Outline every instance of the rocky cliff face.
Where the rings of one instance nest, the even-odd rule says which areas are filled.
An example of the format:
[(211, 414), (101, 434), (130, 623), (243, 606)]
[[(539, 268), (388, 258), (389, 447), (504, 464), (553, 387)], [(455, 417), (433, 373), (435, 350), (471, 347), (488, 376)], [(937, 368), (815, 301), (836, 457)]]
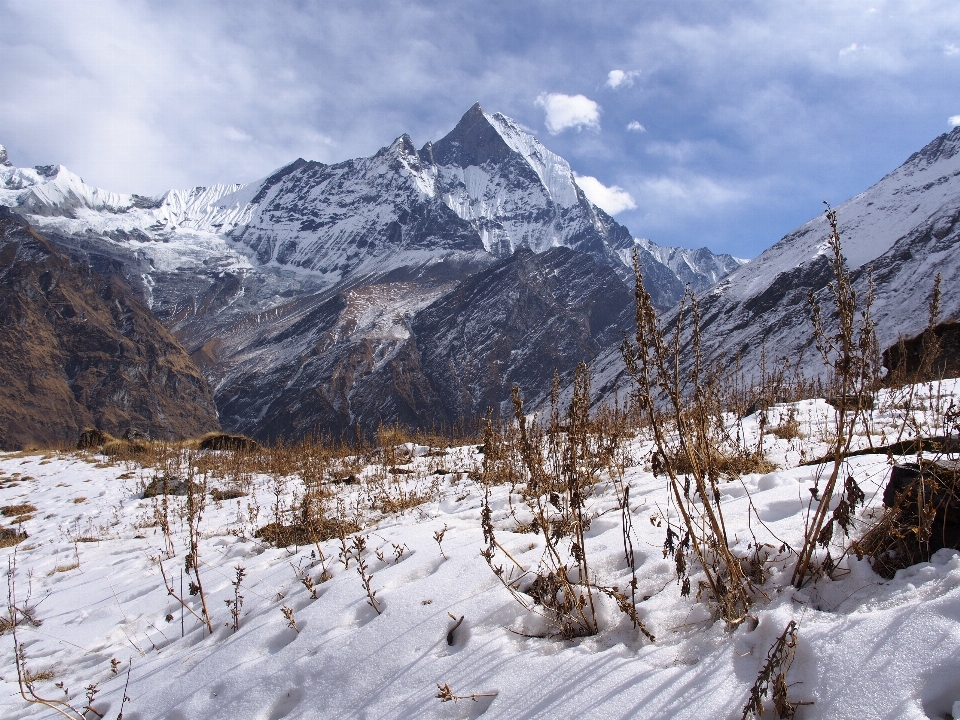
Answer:
[(73, 443), (84, 427), (93, 426), (118, 435), (131, 426), (158, 438), (193, 436), (219, 427), (212, 395), (207, 384), (182, 347), (152, 316), (119, 275), (106, 278), (70, 260), (16, 215), (0, 207), (0, 448), (13, 449), (29, 444)]

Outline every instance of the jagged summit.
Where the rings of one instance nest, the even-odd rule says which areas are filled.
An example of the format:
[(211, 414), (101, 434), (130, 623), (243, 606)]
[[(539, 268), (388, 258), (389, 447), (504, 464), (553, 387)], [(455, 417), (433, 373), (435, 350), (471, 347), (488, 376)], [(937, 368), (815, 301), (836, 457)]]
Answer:
[(4, 146), (0, 144), (0, 167), (12, 167), (12, 163), (9, 161), (7, 152)]
[(487, 114), (477, 102), (464, 115), (453, 130), (445, 137), (433, 144), (428, 143), (423, 149), (437, 165), (458, 167), (464, 169), (471, 167), (483, 168), (510, 163), (521, 158), (536, 174), (537, 178), (546, 190), (550, 200), (564, 208), (573, 207), (581, 201), (581, 193), (575, 183), (571, 167), (567, 161), (550, 151), (512, 119), (500, 113)]
[(429, 156), (437, 165), (454, 165), (464, 168), (471, 166), (480, 166), (486, 163), (503, 161), (512, 150), (480, 105), (476, 102), (463, 116), (453, 130), (444, 137), (434, 143), (427, 143), (421, 152)]
[(956, 126), (951, 132), (940, 135), (919, 151), (910, 156), (903, 166), (904, 170), (916, 169), (953, 158), (960, 150), (960, 126)]

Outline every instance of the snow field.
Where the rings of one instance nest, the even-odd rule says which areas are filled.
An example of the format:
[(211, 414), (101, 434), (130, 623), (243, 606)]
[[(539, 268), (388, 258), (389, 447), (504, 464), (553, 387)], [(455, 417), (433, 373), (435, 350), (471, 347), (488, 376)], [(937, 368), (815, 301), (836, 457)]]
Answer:
[[(0, 454), (0, 507), (29, 503), (38, 509), (21, 526), (30, 536), (16, 548), (16, 600), (33, 606), (42, 626), (17, 628), (31, 672), (52, 671), (54, 678), (36, 683), (41, 696), (63, 697), (53, 683), (62, 681), (80, 708), (86, 684), (100, 683), (93, 707), (111, 719), (118, 713), (128, 665), (132, 662), (123, 719), (434, 718), (738, 718), (767, 652), (791, 619), (799, 624), (797, 653), (788, 677), (790, 700), (814, 703), (800, 707), (797, 718), (945, 718), (960, 698), (960, 554), (946, 550), (886, 581), (853, 556), (844, 559), (836, 576), (796, 590), (789, 585), (792, 560), (781, 544), (800, 545), (807, 505), (819, 466), (797, 464), (825, 454), (832, 409), (820, 400), (769, 409), (767, 431), (793, 413), (803, 437), (785, 440), (766, 434), (763, 449), (784, 469), (723, 484), (722, 502), (732, 547), (744, 557), (766, 542), (768, 579), (755, 598), (756, 623), (749, 620), (730, 633), (705, 602), (680, 596), (672, 560), (662, 557), (668, 489), (647, 468), (649, 445), (639, 438), (629, 448), (635, 463), (627, 470), (639, 581), (639, 615), (657, 639), (651, 644), (605, 596), (599, 600), (599, 635), (570, 642), (536, 638), (547, 626), (512, 599), (481, 558), (480, 488), (469, 476), (482, 459), (475, 446), (448, 449), (443, 457), (428, 457), (424, 447), (411, 446), (410, 474), (388, 475), (382, 465), (363, 468), (358, 484), (331, 486), (349, 512), (363, 515), (368, 565), (381, 616), (369, 605), (353, 560), (345, 570), (337, 539), (321, 543), (331, 580), (316, 585), (316, 600), (296, 576), (305, 570), (316, 582), (322, 569), (314, 547), (275, 548), (252, 538), (253, 529), (272, 521), (276, 478), (254, 476), (251, 495), (217, 503), (208, 498), (202, 519), (201, 573), (214, 626), (213, 636), (187, 612), (181, 637), (180, 605), (165, 590), (155, 558), (160, 558), (177, 591), (186, 535), (177, 498), (172, 499), (174, 558), (163, 557), (164, 538), (155, 524), (154, 501), (140, 496), (155, 470), (80, 453)], [(631, 576), (624, 560), (620, 513), (611, 484), (602, 480), (591, 497), (587, 552), (597, 582), (624, 587)], [(491, 492), (497, 539), (525, 568), (535, 567), (544, 545), (540, 535), (516, 532), (523, 504), (502, 485)], [(24, 703), (17, 689), (11, 632), (0, 635), (0, 718), (56, 717), (50, 710)], [(850, 457), (849, 467), (868, 497), (857, 524), (864, 529), (878, 509), (889, 469), (885, 455)], [(919, 387), (910, 412), (930, 431), (953, 396), (953, 384)], [(880, 397), (869, 430), (857, 442), (889, 440), (904, 416), (902, 397)], [(228, 606), (236, 564), (246, 569), (239, 632), (231, 632)], [(427, 496), (425, 503), (387, 516), (370, 508), (389, 492), (392, 497)], [(457, 695), (496, 695), (445, 703), (436, 699), (437, 685), (447, 683)], [(297, 477), (286, 477), (281, 501), (289, 506), (303, 486)], [(757, 415), (737, 427), (749, 443), (757, 442)], [(465, 617), (448, 646), (451, 615)], [(299, 632), (287, 626), (283, 606), (292, 608)]]

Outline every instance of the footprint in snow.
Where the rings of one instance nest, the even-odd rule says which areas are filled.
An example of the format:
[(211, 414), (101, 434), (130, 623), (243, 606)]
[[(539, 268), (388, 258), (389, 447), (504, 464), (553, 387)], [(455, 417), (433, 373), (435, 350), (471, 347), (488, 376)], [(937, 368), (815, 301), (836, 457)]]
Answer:
[(268, 720), (280, 720), (294, 711), (303, 699), (303, 692), (300, 688), (294, 687), (287, 691), (279, 698), (274, 703), (268, 716)]

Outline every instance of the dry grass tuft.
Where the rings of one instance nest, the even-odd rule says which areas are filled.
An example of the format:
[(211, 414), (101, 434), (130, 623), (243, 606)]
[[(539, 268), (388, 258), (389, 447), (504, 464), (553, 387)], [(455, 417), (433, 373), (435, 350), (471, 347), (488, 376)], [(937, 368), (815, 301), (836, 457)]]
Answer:
[(24, 532), (9, 528), (0, 528), (0, 548), (12, 547), (27, 539), (28, 535)]
[(31, 504), (27, 503), (5, 506), (0, 509), (0, 515), (7, 517), (15, 517), (35, 513), (38, 509)]
[(247, 493), (237, 488), (227, 488), (225, 489), (213, 488), (210, 493), (213, 500), (219, 502), (226, 500), (236, 499), (247, 495)]
[(960, 549), (960, 470), (955, 462), (921, 460), (919, 464), (895, 467), (894, 473), (907, 476), (907, 480), (898, 484), (893, 478), (884, 497), (884, 502), (888, 507), (874, 526), (867, 531), (859, 541), (853, 543), (852, 549), (860, 559), (865, 556), (872, 558), (873, 569), (883, 577), (892, 578), (898, 570), (922, 562), (927, 562), (936, 551), (943, 548)]
[(256, 452), (262, 450), (261, 445), (254, 440), (241, 435), (234, 435), (223, 433), (208, 433), (197, 440), (197, 449), (202, 450), (229, 451)]

